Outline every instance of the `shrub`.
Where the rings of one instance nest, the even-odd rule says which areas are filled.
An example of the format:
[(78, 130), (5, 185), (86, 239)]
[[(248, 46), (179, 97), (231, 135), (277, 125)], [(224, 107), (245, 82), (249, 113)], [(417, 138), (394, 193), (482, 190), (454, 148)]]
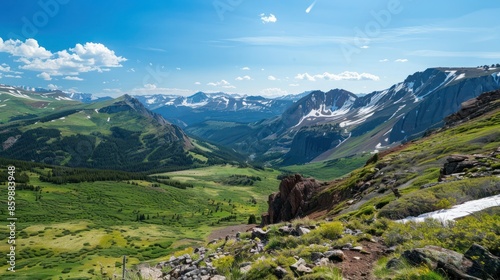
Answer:
[(226, 256), (224, 256), (218, 259), (216, 259), (213, 261), (213, 265), (217, 270), (220, 274), (229, 274), (233, 265), (234, 261), (234, 257), (230, 255)]
[(343, 232), (344, 229), (342, 223), (338, 222), (330, 222), (322, 225), (321, 226), (318, 230), (321, 236), (328, 239), (332, 240), (340, 237)]

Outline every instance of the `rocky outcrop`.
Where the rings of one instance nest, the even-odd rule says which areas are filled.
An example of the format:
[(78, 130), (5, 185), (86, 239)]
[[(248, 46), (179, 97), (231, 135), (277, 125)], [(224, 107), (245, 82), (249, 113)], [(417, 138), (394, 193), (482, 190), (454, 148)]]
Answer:
[(463, 172), (464, 170), (478, 166), (480, 164), (477, 160), (472, 159), (468, 156), (464, 155), (451, 155), (453, 156), (448, 157), (446, 162), (441, 170), (441, 174), (444, 175), (449, 175)]
[(471, 155), (453, 155), (449, 156), (440, 171), (439, 182), (445, 181), (449, 178), (458, 179), (462, 179), (465, 177), (471, 177), (473, 178), (491, 176), (500, 174), (500, 172), (498, 164), (500, 160), (496, 157), (500, 150), (499, 148), (488, 155), (479, 154)]
[(172, 256), (168, 261), (161, 262), (152, 268), (148, 265), (139, 265), (135, 274), (141, 277), (141, 279), (164, 280), (189, 279), (214, 280), (223, 280), (227, 278), (218, 274), (212, 263), (212, 261), (221, 257), (224, 256), (220, 248), (217, 253), (206, 255), (207, 249), (203, 247), (195, 249), (194, 253), (197, 254), (197, 259), (193, 258), (190, 254), (187, 254), (177, 257)]
[[(427, 246), (410, 250), (403, 252), (402, 256), (409, 264), (417, 266), (425, 265), (433, 270), (444, 272), (451, 279), (461, 279), (474, 280), (485, 279), (489, 280), (500, 279), (500, 258), (492, 254), (482, 246), (475, 244), (464, 254), (436, 246)], [(396, 260), (392, 260), (387, 263), (387, 268), (396, 269), (400, 266), (400, 261)]]
[(451, 126), (480, 116), (495, 109), (500, 108), (500, 102), (495, 102), (500, 100), (500, 90), (497, 90), (484, 93), (477, 97), (466, 101), (462, 103), (459, 111), (445, 118), (445, 122), (447, 126)]
[(271, 194), (268, 201), (269, 208), (267, 213), (262, 216), (262, 224), (271, 224), (283, 221), (288, 221), (295, 218), (304, 216), (308, 211), (312, 209), (311, 200), (319, 191), (322, 186), (314, 179), (305, 178), (297, 174), (284, 178), (281, 182), (279, 188), (279, 192)]

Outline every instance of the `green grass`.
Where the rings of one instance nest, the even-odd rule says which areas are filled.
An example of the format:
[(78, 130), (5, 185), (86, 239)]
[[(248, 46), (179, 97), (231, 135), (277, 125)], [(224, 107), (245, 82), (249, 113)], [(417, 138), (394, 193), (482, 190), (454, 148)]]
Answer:
[(372, 155), (368, 154), (359, 155), (347, 158), (343, 158), (332, 160), (327, 161), (310, 163), (301, 165), (294, 165), (280, 168), (283, 170), (290, 172), (299, 173), (305, 176), (309, 177), (313, 177), (319, 180), (325, 181), (329, 181), (343, 176), (358, 168), (362, 167), (370, 157)]
[[(180, 189), (162, 184), (158, 187), (152, 187), (150, 182), (142, 181), (100, 182), (57, 185), (40, 181), (37, 173), (28, 172), (30, 179), (30, 184), (42, 187), (41, 199), (37, 201), (34, 191), (20, 190), (16, 192), (16, 215), (19, 219), (17, 229), (17, 271), (14, 278), (6, 273), (7, 265), (1, 264), (0, 279), (58, 279), (64, 270), (64, 277), (98, 277), (87, 272), (92, 269), (97, 274), (101, 269), (109, 275), (120, 271), (114, 266), (126, 254), (129, 258), (128, 268), (140, 262), (152, 262), (164, 260), (173, 252), (191, 246), (198, 246), (205, 243), (208, 236), (214, 229), (228, 225), (246, 224), (249, 214), (259, 215), (267, 209), (267, 195), (277, 189), (279, 172), (270, 169), (262, 170), (225, 165), (163, 174), (193, 184), (193, 188)], [(253, 186), (232, 186), (218, 182), (235, 174), (260, 177), (263, 181), (256, 181)], [(3, 241), (7, 236), (6, 228), (1, 228), (0, 237)], [(6, 188), (1, 187), (0, 197), (7, 197)], [(8, 243), (0, 244), (0, 251), (7, 251)], [(137, 222), (137, 215), (145, 215), (145, 220)], [(224, 218), (235, 214), (236, 218), (225, 222)], [(5, 220), (5, 210), (0, 215)], [(37, 172), (47, 172), (38, 168)]]
[(13, 96), (9, 94), (0, 92), (0, 105), (7, 105), (0, 107), (0, 124), (8, 122), (11, 117), (26, 117), (30, 115), (44, 116), (58, 111), (62, 109), (71, 109), (69, 108), (80, 106), (82, 103), (75, 101), (69, 101), (63, 100), (61, 101), (50, 98), (45, 99), (40, 97), (38, 98), (27, 99)]

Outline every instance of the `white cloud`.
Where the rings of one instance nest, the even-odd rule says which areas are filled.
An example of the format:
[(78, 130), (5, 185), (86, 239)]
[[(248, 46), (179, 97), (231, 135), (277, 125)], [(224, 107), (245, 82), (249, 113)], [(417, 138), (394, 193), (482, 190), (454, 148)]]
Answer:
[(47, 73), (46, 72), (42, 72), (42, 73), (37, 75), (37, 77), (41, 78), (47, 81), (48, 81), (52, 80), (51, 76)]
[(301, 80), (315, 81), (319, 79), (339, 81), (342, 80), (372, 80), (376, 81), (380, 79), (378, 76), (368, 73), (361, 73), (355, 72), (345, 71), (339, 74), (333, 74), (326, 72), (322, 74), (310, 75), (309, 73), (297, 74), (294, 79)]
[(383, 59), (379, 60), (379, 62), (387, 62), (390, 60), (386, 59)]
[(20, 58), (16, 61), (23, 64), (19, 68), (38, 72), (42, 72), (38, 76), (46, 80), (53, 76), (58, 76), (69, 75), (74, 76), (80, 73), (96, 71), (101, 72), (110, 71), (110, 68), (118, 67), (122, 67), (121, 63), (127, 60), (126, 58), (119, 56), (102, 44), (89, 42), (83, 44), (76, 44), (74, 48), (63, 50), (53, 53), (40, 46), (35, 39), (28, 39), (24, 42), (10, 39), (5, 41), (0, 37), (0, 52), (5, 52)]
[(395, 62), (398, 62), (403, 63), (408, 62), (408, 59), (396, 59)]
[(251, 69), (248, 67), (242, 67), (241, 70), (248, 71)]
[(289, 84), (289, 86), (294, 87), (301, 86), (298, 84)]
[(79, 77), (73, 76), (67, 76), (62, 79), (67, 80), (78, 81), (82, 81), (85, 80)]
[(359, 47), (362, 49), (367, 49), (370, 47), (366, 45)]
[(53, 84), (50, 84), (46, 87), (50, 90), (56, 90), (60, 88), (58, 86)]
[(276, 81), (277, 79), (277, 78), (271, 75), (269, 75), (268, 78), (268, 80), (272, 81)]
[(11, 75), (9, 74), (4, 76), (7, 78), (19, 78), (17, 79), (23, 78), (19, 75)]
[(180, 71), (182, 69), (179, 67), (177, 67), (176, 70)]
[(4, 63), (5, 64), (0, 65), (0, 72), (10, 72), (11, 70), (10, 71), (10, 66), (8, 66), (8, 65)]
[(0, 37), (0, 52), (5, 52), (17, 57), (32, 58), (50, 58), (52, 55), (52, 53), (39, 45), (35, 39), (28, 39), (24, 42), (18, 40), (14, 40), (10, 39), (5, 41)]
[(207, 85), (212, 86), (228, 86), (231, 84), (225, 80), (220, 80), (222, 81), (215, 82), (211, 82), (207, 83)]
[(198, 82), (193, 83), (196, 85), (200, 85), (202, 83)]
[(286, 90), (282, 90), (281, 88), (268, 88), (261, 91), (261, 94), (267, 96), (280, 96), (288, 94)]
[(242, 77), (240, 77), (240, 76), (235, 79), (236, 80), (240, 81), (247, 80), (252, 80), (252, 78), (250, 76), (246, 75)]
[(273, 23), (277, 22), (277, 18), (273, 14), (269, 14), (269, 16), (267, 16), (263, 13), (261, 14), (260, 15), (263, 24), (268, 23)]

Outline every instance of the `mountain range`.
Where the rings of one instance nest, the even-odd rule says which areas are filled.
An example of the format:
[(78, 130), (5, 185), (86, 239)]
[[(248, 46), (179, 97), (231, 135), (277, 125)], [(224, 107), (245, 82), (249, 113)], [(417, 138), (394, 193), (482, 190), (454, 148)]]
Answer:
[(162, 116), (147, 109), (136, 99), (127, 95), (115, 99), (100, 101), (89, 104), (74, 101), (58, 92), (32, 92), (2, 85), (0, 89), (0, 102), (2, 110), (0, 114), (0, 129), (1, 157), (65, 166), (136, 171), (167, 170), (200, 166), (205, 164), (238, 161), (238, 156), (231, 152), (189, 137), (179, 127), (168, 122)]
[[(264, 160), (275, 159), (283, 165), (333, 159), (368, 152), (376, 152), (393, 145), (418, 137), (427, 131), (442, 126), (444, 117), (457, 111), (462, 103), (485, 92), (500, 88), (500, 68), (431, 68), (422, 72), (418, 72), (407, 77), (404, 81), (394, 85), (387, 89), (360, 96), (346, 90), (336, 89), (326, 92), (314, 91), (294, 103), (279, 116), (250, 124), (240, 124), (233, 122), (223, 122), (209, 121), (187, 127), (185, 131), (215, 142), (230, 146), (239, 152), (249, 154), (260, 154)], [(228, 136), (235, 136), (228, 140)]]
[[(500, 68), (431, 68), (408, 76), (405, 80), (386, 89), (362, 95), (358, 95), (343, 89), (335, 89), (325, 92), (319, 90), (271, 99), (259, 96), (200, 92), (188, 97), (169, 95), (124, 96), (117, 99), (78, 93), (65, 93), (60, 91), (28, 90), (7, 86), (0, 87), (0, 108), (0, 123), (5, 123), (9, 129), (8, 133), (4, 131), (0, 134), (3, 143), (9, 139), (10, 147), (14, 138), (31, 129), (45, 129), (51, 127), (46, 122), (56, 122), (61, 118), (67, 118), (61, 125), (68, 127), (68, 122), (73, 122), (68, 137), (82, 136), (94, 138), (95, 146), (104, 145), (98, 140), (103, 136), (115, 138), (119, 133), (108, 130), (95, 137), (103, 127), (112, 128), (107, 119), (120, 120), (115, 126), (130, 131), (121, 136), (128, 137), (132, 127), (141, 135), (137, 143), (142, 164), (148, 161), (148, 155), (154, 150), (158, 150), (158, 146), (144, 147), (144, 137), (148, 138), (146, 130), (155, 135), (165, 133), (170, 135), (167, 139), (180, 143), (181, 150), (187, 151), (193, 146), (184, 132), (193, 137), (232, 149), (241, 154), (240, 158), (270, 164), (289, 165), (328, 160), (369, 153), (374, 153), (415, 138), (443, 125), (445, 117), (458, 111), (462, 103), (487, 91), (500, 89)], [(70, 163), (66, 157), (54, 161), (57, 156), (43, 157), (37, 155), (36, 160), (48, 160), (57, 163)], [(90, 157), (84, 160), (89, 167), (100, 166)], [(0, 155), (14, 155), (15, 148), (8, 152), (4, 150)], [(97, 131), (82, 132), (86, 126)], [(73, 116), (85, 115), (84, 121)], [(134, 121), (135, 117), (146, 122)], [(163, 144), (154, 143), (168, 150)], [(124, 117), (130, 110), (135, 112)], [(16, 152), (18, 157), (24, 154)]]

